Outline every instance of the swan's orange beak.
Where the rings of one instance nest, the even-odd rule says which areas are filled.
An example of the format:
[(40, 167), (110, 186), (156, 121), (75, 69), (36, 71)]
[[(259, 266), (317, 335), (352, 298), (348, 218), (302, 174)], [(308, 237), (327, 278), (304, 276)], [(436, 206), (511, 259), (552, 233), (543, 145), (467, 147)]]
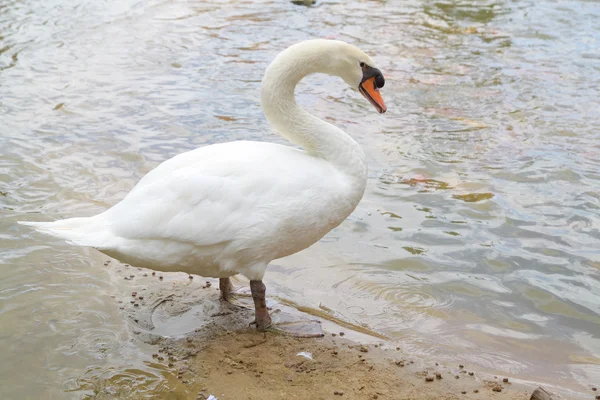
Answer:
[(376, 108), (379, 113), (385, 113), (387, 109), (378, 89), (376, 83), (376, 77), (372, 77), (363, 81), (359, 86), (359, 90), (362, 95)]

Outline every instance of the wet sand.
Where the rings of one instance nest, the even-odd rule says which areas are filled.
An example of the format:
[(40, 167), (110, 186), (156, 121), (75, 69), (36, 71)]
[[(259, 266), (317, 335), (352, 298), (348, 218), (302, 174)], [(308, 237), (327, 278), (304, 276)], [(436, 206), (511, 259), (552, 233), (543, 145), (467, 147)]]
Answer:
[[(157, 394), (152, 398), (169, 399), (206, 399), (212, 394), (220, 400), (231, 399), (263, 400), (288, 399), (529, 399), (536, 384), (503, 382), (504, 378), (484, 375), (457, 360), (453, 365), (437, 364), (435, 360), (416, 359), (402, 353), (384, 340), (351, 330), (321, 319), (326, 335), (320, 338), (296, 338), (273, 333), (260, 333), (247, 325), (253, 318), (253, 310), (234, 306), (219, 300), (218, 281), (182, 274), (163, 274), (112, 263), (113, 277), (122, 283), (121, 288), (132, 288), (132, 292), (115, 301), (130, 321), (134, 339), (148, 352), (148, 363), (164, 371), (168, 389)], [(319, 320), (274, 300), (268, 299), (274, 321), (306, 319)], [(97, 394), (97, 398), (110, 398), (115, 392)], [(119, 398), (129, 398), (124, 390)]]
[[(181, 347), (198, 347), (197, 354), (172, 365), (180, 373), (181, 393), (185, 392), (191, 398), (206, 399), (211, 393), (220, 399), (333, 399), (338, 398), (353, 399), (529, 399), (530, 392), (520, 386), (513, 388), (511, 384), (504, 384), (501, 379), (487, 380), (456, 366), (444, 366), (412, 360), (397, 353), (355, 343), (345, 339), (326, 337), (319, 339), (300, 339), (269, 334), (265, 335), (246, 330), (219, 334), (208, 340), (164, 344), (164, 352), (175, 352)], [(301, 352), (310, 353), (312, 360), (297, 354)]]

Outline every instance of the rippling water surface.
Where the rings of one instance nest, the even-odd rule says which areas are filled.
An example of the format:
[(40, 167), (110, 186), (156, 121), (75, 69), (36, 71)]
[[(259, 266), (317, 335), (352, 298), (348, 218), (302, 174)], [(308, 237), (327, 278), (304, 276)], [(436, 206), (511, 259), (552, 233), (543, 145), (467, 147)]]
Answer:
[(148, 349), (130, 339), (130, 329), (112, 296), (128, 290), (103, 267), (103, 258), (92, 250), (74, 248), (14, 224), (20, 219), (45, 220), (98, 213), (120, 200), (147, 171), (176, 154), (202, 145), (245, 138), (285, 143), (266, 125), (258, 99), (260, 79), (270, 60), (288, 45), (306, 38), (331, 37), (351, 42), (373, 55), (388, 79), (383, 92), (389, 111), (383, 116), (336, 78), (310, 76), (298, 89), (299, 101), (313, 113), (343, 128), (361, 143), (369, 157), (370, 176), (366, 197), (348, 221), (306, 252), (275, 263), (266, 276), (272, 293), (304, 306), (320, 309), (388, 336), (409, 353), (447, 360), (458, 358), (494, 372), (582, 389), (600, 377), (600, 3), (592, 1), (466, 1), (319, 1), (310, 8), (283, 1), (4, 0), (0, 8), (0, 342), (4, 351), (0, 366), (1, 398), (84, 398), (109, 387), (126, 387), (137, 397), (170, 390), (165, 371), (144, 361)]

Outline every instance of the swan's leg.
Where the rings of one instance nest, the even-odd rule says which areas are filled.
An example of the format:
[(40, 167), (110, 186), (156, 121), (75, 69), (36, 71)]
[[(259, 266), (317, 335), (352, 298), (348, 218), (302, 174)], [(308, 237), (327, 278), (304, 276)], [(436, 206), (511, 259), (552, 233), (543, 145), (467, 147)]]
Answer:
[(298, 321), (273, 324), (266, 305), (266, 288), (263, 282), (259, 280), (251, 280), (250, 285), (255, 307), (255, 321), (251, 324), (255, 324), (258, 331), (270, 331), (290, 336), (310, 338), (308, 337), (320, 337), (324, 336), (321, 328), (321, 324), (317, 321)]
[(250, 296), (246, 294), (234, 291), (233, 285), (229, 277), (225, 278), (219, 278), (219, 288), (221, 292), (221, 299), (229, 303), (234, 306), (248, 309), (252, 309), (252, 304), (247, 300), (243, 298)]
[(221, 294), (221, 299), (225, 301), (229, 301), (231, 298), (231, 294), (232, 296), (233, 289), (231, 281), (229, 277), (225, 278), (220, 278), (219, 281), (219, 287)]
[(264, 331), (268, 330), (271, 326), (271, 318), (268, 312), (266, 304), (266, 288), (264, 284), (261, 280), (251, 280), (250, 283), (251, 292), (255, 307), (255, 321), (256, 326), (259, 331)]

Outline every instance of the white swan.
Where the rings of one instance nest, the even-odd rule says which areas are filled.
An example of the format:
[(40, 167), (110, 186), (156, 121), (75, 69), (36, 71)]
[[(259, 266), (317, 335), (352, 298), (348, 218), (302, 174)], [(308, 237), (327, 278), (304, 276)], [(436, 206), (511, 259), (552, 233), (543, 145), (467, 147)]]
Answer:
[(357, 89), (382, 113), (387, 111), (378, 89), (384, 86), (384, 78), (371, 58), (357, 48), (344, 42), (318, 39), (295, 44), (279, 54), (267, 69), (261, 85), (261, 103), (268, 120), (280, 134), (304, 150), (265, 142), (238, 141), (207, 146), (178, 155), (164, 162), (145, 176), (121, 202), (102, 213), (91, 217), (74, 218), (52, 222), (23, 222), (41, 232), (55, 236), (76, 245), (92, 247), (122, 262), (159, 271), (178, 271), (219, 278), (223, 299), (228, 300), (231, 291), (230, 276), (241, 274), (249, 279), (255, 307), (255, 322), (259, 331), (271, 328), (271, 320), (265, 304), (265, 287), (262, 281), (267, 265), (273, 260), (293, 254), (309, 247), (342, 222), (356, 207), (364, 193), (367, 177), (366, 158), (358, 144), (342, 130), (311, 115), (296, 104), (293, 91), (300, 80), (311, 73), (324, 73), (341, 77), (351, 87)]

